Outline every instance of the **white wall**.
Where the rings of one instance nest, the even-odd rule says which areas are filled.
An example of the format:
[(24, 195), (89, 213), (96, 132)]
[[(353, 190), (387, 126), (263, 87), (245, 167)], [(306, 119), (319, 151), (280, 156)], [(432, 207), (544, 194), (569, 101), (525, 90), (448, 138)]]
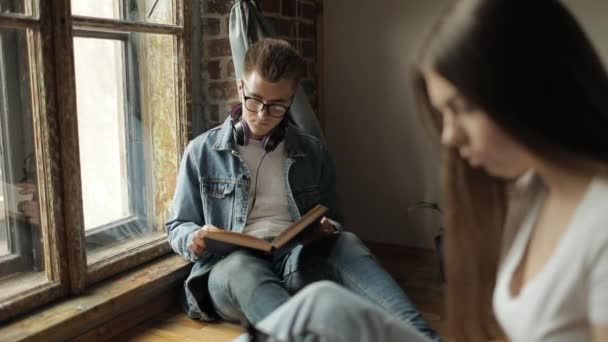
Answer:
[[(440, 11), (449, 0), (332, 0), (324, 2), (324, 115), (327, 140), (335, 158), (338, 171), (338, 188), (348, 228), (367, 240), (425, 247), (431, 247), (433, 234), (438, 224), (438, 218), (429, 213), (420, 212), (408, 213), (407, 207), (419, 200), (436, 201), (439, 195), (438, 156), (418, 118), (414, 105), (409, 78), (408, 67), (421, 40)], [(568, 0), (567, 4), (571, 5), (576, 16), (580, 18), (602, 55), (608, 60), (608, 0)]]
[(338, 188), (348, 228), (368, 240), (428, 247), (432, 245), (432, 236), (438, 224), (432, 214), (421, 211), (408, 214), (407, 207), (419, 200), (437, 201), (438, 195), (438, 158), (425, 129), (420, 123), (413, 104), (407, 69), (423, 33), (446, 0), (407, 1), (401, 0), (333, 0), (324, 2), (324, 112), (327, 141), (336, 160), (338, 172)]
[(562, 2), (570, 9), (590, 38), (596, 49), (603, 59), (605, 67), (608, 67), (608, 1), (604, 0), (563, 0)]

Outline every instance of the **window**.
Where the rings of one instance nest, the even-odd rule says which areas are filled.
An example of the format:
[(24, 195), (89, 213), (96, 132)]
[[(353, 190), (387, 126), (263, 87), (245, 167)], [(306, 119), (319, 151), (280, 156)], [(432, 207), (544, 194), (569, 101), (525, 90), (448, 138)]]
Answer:
[(94, 17), (127, 21), (144, 22), (162, 24), (173, 24), (174, 22), (176, 5), (174, 0), (106, 0), (102, 1), (80, 0), (72, 0), (72, 14), (80, 16)]
[(0, 3), (0, 13), (9, 14), (13, 14), (32, 15), (34, 11), (32, 7), (32, 2), (29, 0), (2, 0)]
[(0, 0), (0, 291), (0, 321), (69, 293), (79, 293), (91, 284), (169, 252), (164, 226), (170, 212), (169, 208), (181, 153), (188, 140), (187, 99), (189, 60), (188, 0), (53, 0)]
[[(31, 84), (29, 77), (31, 64), (29, 60), (27, 30), (3, 28), (0, 31), (0, 278), (10, 279), (17, 274), (28, 273), (35, 274), (40, 277), (44, 266), (41, 262), (40, 225), (38, 221), (39, 209), (36, 203), (35, 193), (36, 185), (34, 146), (32, 118)], [(13, 295), (20, 288), (11, 285), (1, 296)], [(0, 3), (0, 9), (5, 10), (4, 3)], [(23, 215), (27, 211), (28, 215)]]

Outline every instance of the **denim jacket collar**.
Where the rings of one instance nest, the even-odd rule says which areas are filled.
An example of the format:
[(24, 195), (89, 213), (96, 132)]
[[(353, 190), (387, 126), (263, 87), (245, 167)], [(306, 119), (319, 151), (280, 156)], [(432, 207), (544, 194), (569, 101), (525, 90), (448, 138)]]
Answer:
[(218, 151), (225, 150), (231, 150), (234, 144), (233, 127), (230, 117), (228, 117), (224, 122), (220, 128), (215, 142), (213, 145), (213, 149)]
[[(235, 142), (233, 131), (233, 124), (229, 116), (221, 126), (215, 142), (212, 148), (219, 151), (224, 150), (231, 150)], [(288, 124), (285, 140), (288, 158), (305, 157), (306, 154), (300, 144), (300, 140), (295, 136), (301, 134), (296, 127), (291, 124)]]

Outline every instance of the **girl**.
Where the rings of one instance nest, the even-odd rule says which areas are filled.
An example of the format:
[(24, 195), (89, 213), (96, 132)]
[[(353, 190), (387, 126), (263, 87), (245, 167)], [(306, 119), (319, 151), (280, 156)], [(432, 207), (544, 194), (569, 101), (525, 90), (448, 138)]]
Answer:
[[(459, 341), (475, 341), (503, 337), (515, 341), (608, 341), (608, 134), (608, 77), (596, 52), (571, 14), (556, 0), (463, 0), (455, 3), (435, 27), (422, 49), (415, 73), (415, 85), (421, 106), (439, 129), (444, 150), (444, 205), (446, 209), (447, 316), (450, 338)], [(423, 341), (427, 340), (409, 326), (335, 286), (326, 283), (312, 286), (258, 326), (272, 340), (298, 340), (308, 338), (324, 341)]]

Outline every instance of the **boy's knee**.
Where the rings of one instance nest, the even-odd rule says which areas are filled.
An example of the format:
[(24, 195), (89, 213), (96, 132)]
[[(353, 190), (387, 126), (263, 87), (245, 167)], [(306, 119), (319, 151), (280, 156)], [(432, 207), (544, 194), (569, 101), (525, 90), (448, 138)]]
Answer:
[(340, 233), (334, 246), (333, 254), (337, 257), (344, 256), (351, 257), (349, 256), (366, 255), (371, 255), (370, 251), (356, 235), (350, 232), (344, 232)]
[(226, 286), (233, 283), (237, 284), (242, 283), (246, 283), (257, 278), (256, 274), (261, 265), (258, 264), (264, 263), (264, 260), (258, 258), (245, 251), (236, 251), (230, 254), (213, 266), (209, 277), (210, 289), (214, 285), (222, 285)]
[(362, 243), (360, 239), (354, 233), (346, 231), (340, 233), (340, 239), (342, 239), (349, 242), (350, 243), (358, 243), (356, 244)]
[(216, 275), (220, 274), (225, 275), (228, 277), (235, 272), (239, 270), (243, 269), (246, 262), (247, 256), (239, 251), (237, 251), (227, 256), (214, 265), (211, 273)]

